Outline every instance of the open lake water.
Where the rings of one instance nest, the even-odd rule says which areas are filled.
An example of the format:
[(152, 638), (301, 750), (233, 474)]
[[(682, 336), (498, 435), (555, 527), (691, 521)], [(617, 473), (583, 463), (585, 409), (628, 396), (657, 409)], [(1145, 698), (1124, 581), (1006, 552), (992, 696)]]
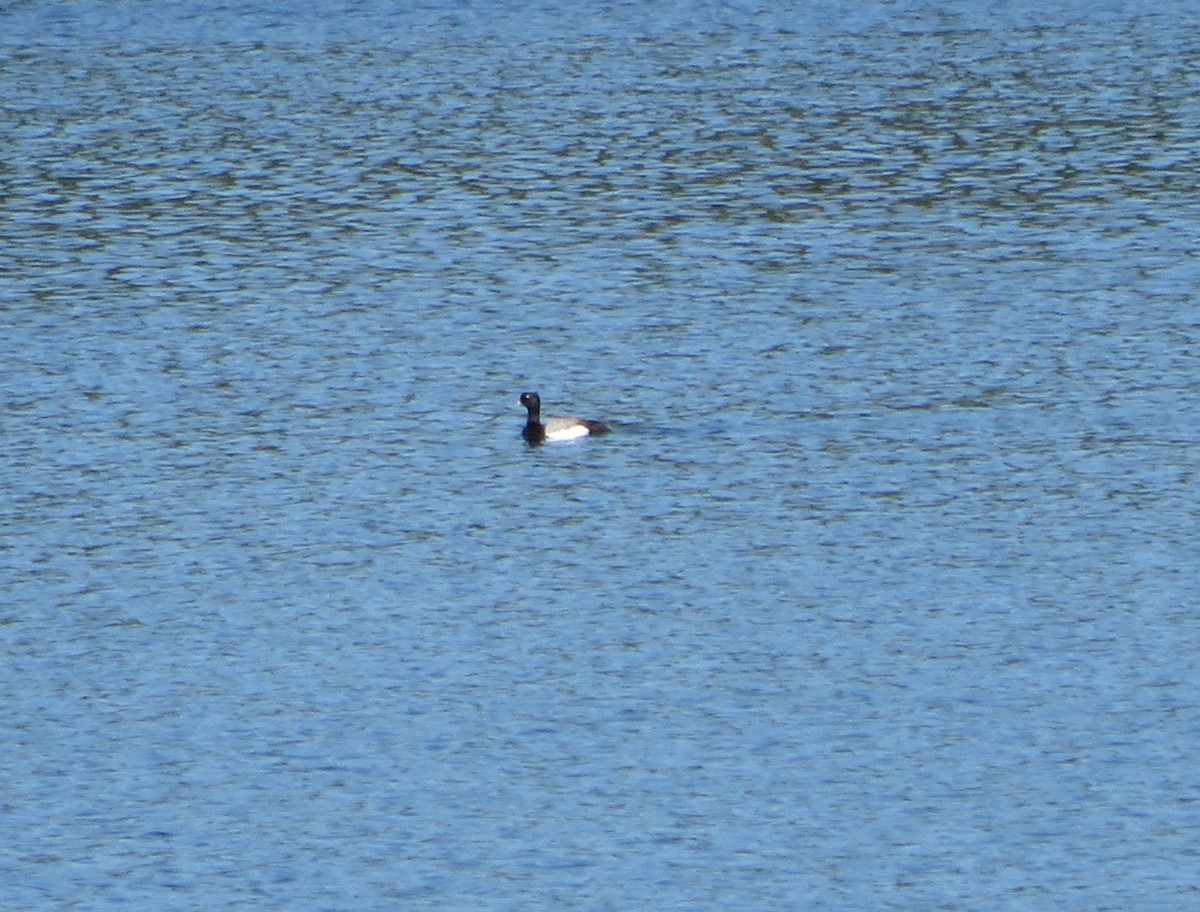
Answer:
[[(0, 9), (0, 440), (0, 907), (6, 910), (1078, 910), (1200, 909), (1200, 3), (756, 3), (176, 2), (27, 0)], [(522, 390), (540, 391), (547, 411), (610, 420), (613, 435), (531, 450), (519, 438)]]

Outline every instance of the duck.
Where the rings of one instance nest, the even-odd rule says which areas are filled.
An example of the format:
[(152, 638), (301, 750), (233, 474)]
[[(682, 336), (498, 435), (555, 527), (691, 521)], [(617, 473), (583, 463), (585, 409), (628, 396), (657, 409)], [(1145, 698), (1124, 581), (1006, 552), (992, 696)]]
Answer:
[(543, 422), (540, 415), (541, 401), (538, 393), (530, 391), (521, 394), (519, 400), (528, 412), (527, 420), (521, 435), (529, 445), (535, 446), (545, 442), (555, 442), (575, 439), (586, 436), (603, 434), (609, 432), (610, 428), (604, 423), (600, 421), (571, 418), (554, 417), (548, 418)]

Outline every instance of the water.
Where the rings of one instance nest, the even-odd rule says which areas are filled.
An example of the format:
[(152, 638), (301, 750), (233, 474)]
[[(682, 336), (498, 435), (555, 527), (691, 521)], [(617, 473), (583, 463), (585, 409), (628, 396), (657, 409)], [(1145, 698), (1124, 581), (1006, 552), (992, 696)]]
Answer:
[[(925, 5), (582, 4), (577, 8), (450, 4), (162, 5), (34, 0), (0, 13), (2, 418), (0, 756), (0, 895), (5, 909), (955, 909), (1175, 910), (1196, 904), (1200, 674), (1197, 373), (1200, 85), (1195, 3), (1148, 15), (1138, 5)], [(521, 390), (539, 389), (549, 412), (574, 411), (616, 424), (613, 436), (530, 451), (519, 440)]]

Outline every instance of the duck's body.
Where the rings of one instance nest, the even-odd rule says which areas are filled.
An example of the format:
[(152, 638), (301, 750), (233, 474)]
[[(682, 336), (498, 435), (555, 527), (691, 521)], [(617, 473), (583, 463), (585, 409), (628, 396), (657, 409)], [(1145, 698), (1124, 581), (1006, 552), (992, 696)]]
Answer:
[(523, 438), (531, 445), (576, 439), (581, 437), (606, 433), (611, 429), (603, 422), (583, 419), (551, 417), (542, 422), (540, 414), (540, 396), (535, 392), (525, 392), (520, 395), (520, 402), (528, 411), (527, 420), (522, 432)]

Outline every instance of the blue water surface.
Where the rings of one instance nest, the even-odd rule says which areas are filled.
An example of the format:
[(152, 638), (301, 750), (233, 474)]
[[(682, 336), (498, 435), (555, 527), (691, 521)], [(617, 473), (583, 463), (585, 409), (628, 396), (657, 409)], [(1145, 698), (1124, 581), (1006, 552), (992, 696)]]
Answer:
[[(1200, 5), (1104, 3), (604, 3), (165, 3), (29, 0), (0, 10), (0, 402), (0, 693), (0, 905), (6, 910), (355, 910), (1180, 910), (1200, 904), (1200, 618), (1197, 607), (1200, 434), (1200, 193)], [(608, 420), (612, 435), (530, 450), (519, 438), (522, 390), (540, 390), (546, 409)]]

